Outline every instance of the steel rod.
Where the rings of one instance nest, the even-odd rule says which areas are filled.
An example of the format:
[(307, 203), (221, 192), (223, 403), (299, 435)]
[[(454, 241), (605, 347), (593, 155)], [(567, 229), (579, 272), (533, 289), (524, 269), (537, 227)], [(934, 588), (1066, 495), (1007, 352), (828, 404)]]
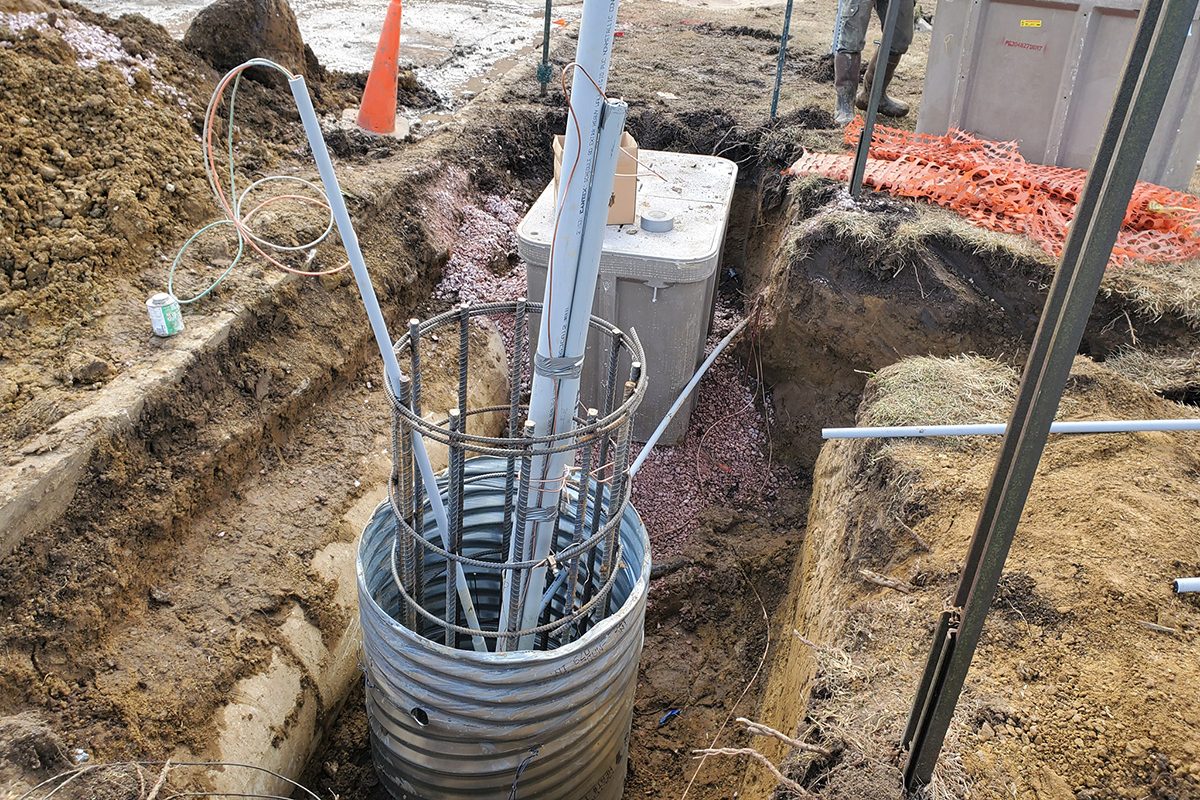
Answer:
[[(1008, 425), (1004, 423), (985, 423), (981, 424), (873, 427), (828, 428), (822, 429), (822, 439), (865, 439), (943, 437), (985, 435), (1003, 435), (1008, 431)], [(1050, 426), (1049, 434), (1102, 434), (1106, 433), (1200, 431), (1200, 419), (1196, 418), (1176, 419), (1107, 421), (1056, 421)]]
[[(406, 435), (402, 425), (397, 422), (393, 426), (393, 468), (389, 491), (397, 495), (394, 501), (404, 522), (410, 522), (413, 509), (413, 478), (411, 437)], [(402, 578), (408, 591), (414, 592), (416, 585), (415, 561), (417, 556), (415, 539), (404, 525), (398, 525), (402, 537), (401, 546)], [(413, 380), (401, 375), (399, 400), (402, 404), (411, 402)], [(415, 629), (417, 612), (410, 604), (405, 604), (405, 619), (409, 627)]]
[[(458, 481), (459, 473), (457, 463), (461, 457), (461, 446), (452, 441), (448, 448), (448, 472), (447, 476), (449, 516), (449, 537), (445, 545), (445, 550), (457, 555), (460, 550), (461, 526), (461, 486)], [(450, 625), (457, 625), (457, 562), (447, 558), (445, 578), (445, 621)], [(460, 431), (461, 421), (458, 409), (450, 409), (448, 416), (448, 427), (452, 434)], [(445, 628), (445, 644), (450, 647), (456, 647), (456, 633), (449, 628)]]
[[(587, 525), (587, 502), (590, 491), (591, 472), (592, 468), (591, 458), (593, 442), (589, 440), (581, 447), (575, 521), (572, 543), (577, 545), (584, 541), (584, 536)], [(578, 597), (578, 585), (581, 554), (572, 558), (569, 562), (564, 614), (569, 614), (575, 609)], [(559, 631), (561, 645), (571, 641), (573, 625), (568, 625)], [(598, 409), (589, 408), (585, 420), (587, 427), (593, 425), (598, 417)]]
[(551, 76), (551, 69), (549, 59), (552, 7), (552, 0), (545, 0), (542, 52), (542, 58), (537, 70), (537, 78), (540, 85), (539, 95), (545, 96)]
[[(525, 561), (527, 548), (525, 540), (530, 492), (530, 480), (533, 454), (532, 445), (528, 445), (522, 457), (516, 502), (515, 523), (513, 529), (511, 548), (511, 559), (515, 561)], [(526, 570), (512, 570), (508, 577), (506, 603), (501, 615), (499, 631), (505, 632), (519, 630), (521, 614), (520, 601), (524, 584), (527, 579)], [(498, 639), (498, 649), (507, 651), (515, 648), (517, 641), (515, 636)], [(526, 420), (523, 430), (525, 437), (530, 438), (535, 435), (536, 425), (532, 420)]]
[(929, 782), (960, 695), (1066, 383), (1148, 147), (1151, 140), (1194, 16), (1198, 0), (1152, 0), (1144, 7), (1115, 104), (1057, 270), (1022, 379), (1012, 417), (951, 607), (943, 616), (948, 635), (932, 647), (925, 671), (933, 678), (921, 684), (924, 692), (915, 699), (903, 744), (910, 750), (903, 777), (910, 792)]
[[(613, 482), (610, 487), (607, 520), (616, 519), (625, 503), (628, 480), (628, 460), (631, 448), (633, 427), (632, 419), (626, 418), (616, 436), (616, 449), (613, 466)], [(619, 537), (619, 525), (614, 525), (604, 542), (603, 560), (598, 583), (602, 586), (617, 566), (614, 562), (616, 548)], [(641, 374), (641, 364), (635, 361), (631, 368), (630, 380), (625, 383), (624, 392), (625, 399), (631, 396), (636, 387)], [(610, 613), (609, 602), (610, 595), (599, 608), (595, 622), (597, 623)]]
[(775, 81), (770, 110), (770, 119), (774, 120), (777, 114), (787, 50), (790, 31), (790, 23), (792, 15), (794, 0), (787, 0), (783, 26), (781, 35), (777, 60)]
[(891, 45), (897, 22), (900, 0), (888, 0), (882, 26), (881, 39), (878, 46), (867, 108), (865, 112), (863, 129), (860, 135), (849, 188), (851, 196), (857, 198), (861, 194), (878, 108), (882, 98), (887, 61), (890, 57)]
[[(420, 340), (419, 321), (415, 319), (409, 319), (411, 384), (410, 408), (415, 415), (421, 415), (421, 365), (419, 345)], [(418, 471), (413, 469), (413, 529), (419, 532), (424, 530), (424, 484)], [(424, 560), (425, 550), (423, 545), (415, 548), (413, 597), (420, 603), (424, 584)]]
[[(510, 365), (510, 400), (507, 425), (508, 438), (516, 438), (523, 369), (525, 360), (524, 351), (528, 336), (526, 299), (521, 297), (514, 316), (513, 350)], [(508, 554), (512, 533), (512, 505), (515, 482), (516, 456), (509, 455), (506, 461), (506, 476), (504, 506), (502, 526), (502, 554)]]

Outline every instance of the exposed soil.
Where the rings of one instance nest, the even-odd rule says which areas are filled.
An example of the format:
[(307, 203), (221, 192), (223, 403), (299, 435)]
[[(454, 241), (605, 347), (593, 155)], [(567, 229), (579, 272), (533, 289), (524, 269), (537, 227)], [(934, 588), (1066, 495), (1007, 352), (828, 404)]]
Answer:
[[(68, 3), (57, 11), (0, 14), (0, 170), (6, 175), (0, 214), (8, 233), (0, 242), (0, 453), (11, 454), (30, 438), (92, 399), (89, 393), (131, 368), (142, 368), (155, 352), (145, 326), (135, 324), (147, 296), (163, 289), (167, 264), (185, 238), (216, 213), (204, 176), (198, 139), (204, 110), (218, 75), (159, 28), (136, 15), (113, 20)], [(295, 160), (302, 151), (300, 124), (279, 101), (287, 90), (244, 82), (239, 92), (238, 168), (247, 176)], [(341, 75), (322, 82), (323, 70), (311, 80), (318, 110), (335, 114), (352, 101), (353, 79)], [(215, 266), (232, 256), (227, 243), (216, 237), (203, 254)], [(228, 288), (251, 291), (262, 279), (235, 273)]]
[[(805, 517), (819, 424), (852, 419), (868, 373), (910, 354), (980, 352), (1014, 362), (1030, 337), (1049, 271), (1015, 241), (980, 243), (906, 205), (875, 197), (866, 208), (840, 208), (826, 187), (787, 187), (778, 173), (805, 148), (839, 149), (826, 51), (833, 0), (797, 5), (779, 119), (767, 123), (780, 8), (722, 10), (649, 0), (624, 7), (611, 93), (631, 100), (630, 129), (643, 147), (723, 155), (739, 162), (741, 181), (725, 256), (723, 299), (736, 313), (760, 313), (753, 344), (730, 354), (714, 375), (742, 394), (702, 386), (692, 441), (672, 451), (696, 479), (695, 503), (676, 507), (652, 492), (638, 498), (661, 509), (651, 531), (662, 562), (651, 594), (626, 797), (680, 797), (698, 766), (693, 748), (752, 744), (729, 718), (763, 716), (789, 735), (798, 731), (800, 690), (815, 671), (818, 703), (799, 732), (840, 748), (837, 763), (789, 763), (788, 774), (821, 794), (894, 785), (894, 727), (911, 692), (905, 665), (922, 657), (935, 607), (952, 583), (991, 451), (897, 450), (877, 465), (857, 449), (835, 481), (833, 454), (819, 464), (816, 502), (843, 502), (865, 534), (851, 557), (919, 586), (909, 601), (848, 580), (842, 560), (789, 585), (786, 575), (842, 556)], [(227, 338), (195, 355), (175, 382), (147, 396), (130, 428), (102, 439), (68, 512), (0, 562), (0, 780), (43, 778), (79, 748), (91, 759), (210, 757), (217, 713), (243, 679), (276, 660), (305, 664), (280, 643), (280, 632), (297, 614), (329, 641), (346, 626), (339, 585), (314, 568), (318, 554), (354, 540), (340, 520), (382, 476), (387, 425), (376, 360), (348, 275), (317, 281), (285, 279), (254, 261), (187, 317), (191, 336), (229, 324)], [(0, 212), (17, 233), (0, 247), (0, 450), (15, 469), (71, 441), (55, 424), (187, 340), (152, 340), (141, 302), (162, 287), (166, 256), (212, 214), (195, 135), (216, 74), (144, 19), (114, 21), (74, 7), (0, 35), (0, 161), (7, 191)], [(993, 773), (1023, 790), (1023, 764), (1051, 770), (1079, 797), (1108, 797), (1106, 780), (1139, 796), (1195, 797), (1195, 740), (1163, 732), (1197, 724), (1183, 666), (1195, 659), (1196, 610), (1163, 595), (1157, 579), (1197, 571), (1194, 448), (1159, 435), (1053, 444), (1038, 526), (1013, 564), (985, 649), (998, 668), (982, 671), (947, 774), (991, 798)], [(421, 143), (368, 139), (336, 124), (363, 78), (331, 74), (313, 84), (381, 298), (391, 324), (446, 306), (490, 272), (519, 287), (511, 225), (550, 177), (549, 138), (566, 124), (561, 91), (540, 98), (528, 63), (487, 88), (452, 125)], [(1153, 271), (1110, 287), (1090, 326), (1086, 351), (1104, 359), (1133, 344), (1195, 352), (1193, 308), (1177, 300), (1190, 277)], [(342, 797), (375, 797), (361, 695), (329, 697), (305, 683), (330, 745), (311, 762), (305, 781)], [(236, 148), (246, 178), (280, 170), (309, 174), (300, 134), (277, 87), (247, 83)], [(1118, 416), (1172, 415), (1164, 401), (1089, 367), (1074, 388), (1079, 406)], [(775, 784), (737, 758), (706, 759), (688, 798), (767, 797)], [(797, 602), (810, 595), (819, 618), (823, 661), (798, 654), (791, 628)], [(902, 516), (935, 550), (921, 557), (899, 527), (871, 527), (876, 508), (891, 508), (897, 476), (903, 476)], [(896, 84), (896, 95), (916, 104), (926, 39), (919, 36)], [(77, 23), (106, 48), (98, 66), (86, 67), (65, 33)], [(1143, 692), (1123, 692), (1147, 658), (1155, 670), (1146, 721), (1135, 716)], [(723, 454), (742, 423), (764, 433), (733, 468)], [(227, 252), (215, 241), (182, 278), (199, 282)], [(570, 27), (555, 33), (553, 61), (561, 68), (574, 51)], [(402, 102), (432, 103), (429, 90), (403, 79)], [(1113, 519), (1135, 554), (1096, 546), (1111, 539)], [(1071, 547), (1071, 574), (1055, 572), (1063, 545)], [(336, 266), (337, 246), (323, 248), (316, 265)], [(721, 407), (751, 398), (744, 420)], [(1136, 626), (1139, 619), (1177, 630), (1169, 635)], [(1094, 486), (1112, 490), (1110, 504), (1093, 502)]]
[[(1200, 796), (1200, 738), (1195, 733), (1197, 684), (1190, 674), (1200, 640), (1200, 608), (1170, 591), (1170, 577), (1200, 569), (1196, 526), (1200, 516), (1195, 490), (1200, 461), (1188, 435), (1128, 434), (1050, 439), (930, 794), (935, 797), (1020, 798), (1192, 798)], [(778, 702), (791, 706), (802, 734), (835, 750), (832, 760), (792, 756), (788, 774), (824, 798), (899, 797), (900, 756), (895, 750), (937, 616), (954, 584), (998, 449), (997, 441), (915, 441), (893, 444), (843, 442), (827, 446), (818, 462), (804, 558), (793, 580), (800, 588), (794, 616), (785, 619), (813, 644), (793, 640), (793, 673), (805, 691)], [(1083, 358), (1077, 362), (1063, 406), (1065, 417), (1122, 418), (1180, 417), (1195, 414)], [(965, 419), (990, 410), (966, 392), (949, 389)], [(862, 580), (863, 568), (906, 582), (903, 594)], [(975, 364), (962, 360), (946, 371), (969, 383)], [(864, 401), (864, 415), (876, 402), (898, 402), (882, 391)], [(901, 399), (916, 416), (922, 414), (918, 395)], [(900, 375), (915, 362), (902, 362), (884, 371)], [(927, 382), (908, 391), (935, 391)]]
[[(840, 187), (824, 181), (800, 180), (783, 192), (763, 191), (759, 208), (762, 231), (752, 244), (747, 286), (762, 302), (764, 365), (779, 423), (786, 432), (780, 439), (785, 453), (811, 463), (820, 445), (820, 427), (850, 425), (869, 374), (905, 356), (975, 353), (1019, 364), (1036, 327), (1053, 269), (1023, 241), (985, 235), (948, 214), (885, 197), (868, 195), (856, 204)], [(1194, 350), (1200, 335), (1184, 313), (1152, 313), (1123, 292), (1103, 292), (1093, 309), (1081, 350), (1100, 360), (1129, 348), (1175, 347)]]

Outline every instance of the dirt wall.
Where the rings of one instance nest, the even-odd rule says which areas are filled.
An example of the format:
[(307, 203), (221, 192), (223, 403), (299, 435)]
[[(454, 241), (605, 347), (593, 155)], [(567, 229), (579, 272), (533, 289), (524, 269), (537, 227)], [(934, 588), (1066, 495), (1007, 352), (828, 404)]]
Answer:
[[(1125, 434), (1051, 439), (930, 792), (933, 797), (1017, 798), (1200, 797), (1200, 740), (1195, 709), (1199, 685), (1188, 676), (1200, 648), (1200, 606), (1170, 592), (1170, 578), (1200, 569), (1196, 532), (1200, 511), (1194, 488), (1200, 465), (1190, 434)], [(776, 662), (761, 715), (766, 722), (834, 750), (832, 759), (791, 754), (787, 774), (824, 798), (900, 797), (900, 736), (937, 615), (954, 586), (997, 451), (996, 441), (899, 443), (838, 442), (825, 445), (817, 465), (803, 557), (777, 627), (781, 636), (794, 626), (789, 653)], [(1195, 416), (1195, 410), (1165, 400), (1085, 359), (1078, 360), (1064, 403), (1066, 417), (1125, 418)], [(767, 797), (771, 783), (751, 773), (743, 797)], [(899, 581), (900, 591), (874, 583), (862, 569)], [(877, 391), (863, 406), (889, 399)], [(964, 393), (963, 412), (973, 412)], [(907, 368), (902, 361), (886, 373)]]
[[(813, 463), (820, 445), (820, 427), (851, 424), (866, 381), (872, 373), (907, 356), (975, 353), (1019, 364), (1035, 331), (1053, 269), (1017, 237), (986, 236), (944, 212), (872, 195), (853, 202), (839, 186), (798, 180), (782, 190), (765, 185), (760, 202), (759, 232), (747, 257), (747, 289), (762, 307), (764, 367), (783, 434), (784, 452), (801, 463)], [(1195, 343), (1200, 336), (1183, 317), (1171, 313), (1147, 314), (1126, 296), (1107, 291), (1096, 301), (1081, 350), (1101, 360), (1124, 346)]]

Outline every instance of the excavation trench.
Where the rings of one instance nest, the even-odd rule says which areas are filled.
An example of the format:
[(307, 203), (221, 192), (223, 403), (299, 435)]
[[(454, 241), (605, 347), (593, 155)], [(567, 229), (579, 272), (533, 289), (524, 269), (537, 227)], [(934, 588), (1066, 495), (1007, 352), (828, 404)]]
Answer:
[[(682, 510), (683, 538), (669, 526), (649, 526), (656, 559), (631, 740), (626, 797), (677, 797), (688, 785), (690, 798), (771, 797), (776, 782), (759, 766), (726, 757), (711, 757), (699, 768), (690, 751), (709, 746), (721, 730), (720, 744), (744, 746), (749, 740), (730, 716), (758, 717), (788, 734), (806, 733), (805, 715), (818, 673), (818, 658), (797, 645), (793, 630), (840, 626), (842, 617), (825, 606), (843, 601), (844, 589), (805, 540), (810, 501), (855, 485), (862, 462), (844, 464), (846, 476), (817, 461), (821, 425), (853, 425), (868, 376), (908, 356), (950, 357), (969, 352), (1018, 366), (1037, 323), (1050, 275), (1048, 264), (1019, 242), (981, 244), (968, 227), (884, 198), (868, 198), (861, 207), (849, 206), (832, 185), (784, 183), (776, 176), (780, 156), (764, 152), (761, 146), (739, 153), (743, 167), (723, 260), (720, 302), (738, 314), (756, 313), (755, 333), (730, 360), (743, 363), (751, 397), (766, 385), (769, 474), (748, 500), (721, 458), (705, 461), (689, 451), (718, 425), (737, 428), (737, 417), (705, 415), (702, 401), (686, 440), (667, 454), (680, 480), (701, 486), (703, 508)], [(304, 776), (307, 785), (344, 795), (386, 798), (372, 770), (362, 689), (357, 687)], [(1152, 348), (1195, 341), (1187, 322), (1169, 316), (1152, 320), (1118, 291), (1103, 294), (1092, 315), (1082, 352), (1099, 361), (1129, 349), (1132, 334), (1139, 346)], [(518, 151), (506, 162), (532, 191), (549, 175), (535, 153)], [(670, 133), (678, 120), (642, 116), (639, 133), (668, 147), (684, 144)], [(836, 760), (792, 770), (806, 786), (821, 788), (838, 765)], [(779, 764), (789, 754), (783, 744), (751, 742)], [(874, 229), (865, 238), (844, 220), (855, 215)], [(535, 141), (558, 121), (549, 116), (532, 127)], [(701, 382), (700, 398), (717, 393), (721, 378)], [(905, 245), (879, 235), (907, 225)], [(651, 493), (641, 498), (641, 511), (669, 498)], [(886, 566), (899, 546), (870, 562)], [(966, 503), (963, 520), (974, 512)]]
[[(144, 395), (131, 424), (93, 430), (57, 516), (19, 539), (4, 565), (5, 657), (0, 712), (26, 712), (99, 760), (164, 756), (259, 763), (345, 797), (384, 797), (371, 768), (363, 694), (357, 672), (352, 543), (385, 493), (388, 425), (375, 358), (350, 285), (288, 280), (227, 317), (213, 316), (210, 340)], [(801, 728), (817, 662), (797, 649), (791, 632), (837, 594), (826, 590), (805, 534), (814, 487), (818, 499), (830, 477), (817, 461), (821, 424), (852, 424), (869, 374), (910, 355), (977, 353), (1017, 364), (1034, 328), (1050, 273), (1022, 249), (982, 248), (959, 230), (935, 226), (898, 249), (885, 233), (923, 218), (909, 207), (875, 199), (865, 208), (846, 208), (830, 186), (784, 184), (777, 173), (798, 151), (779, 128), (735, 132), (720, 113), (673, 115), (645, 112), (629, 126), (645, 148), (711, 153), (723, 148), (742, 165), (718, 292), (724, 320), (755, 313), (754, 333), (703, 382), (688, 438), (649, 466), (634, 502), (648, 519), (657, 568), (650, 595), (630, 749), (627, 797), (676, 797), (692, 779), (691, 798), (768, 797), (774, 784), (757, 768), (727, 757), (710, 757), (698, 772), (691, 750), (709, 745), (730, 716), (758, 717), (791, 735)], [(346, 190), (359, 199), (360, 232), (394, 331), (411, 315), (428, 316), (480, 285), (519, 295), (525, 280), (514, 254), (513, 230), (522, 212), (550, 178), (549, 140), (565, 121), (560, 112), (537, 108), (479, 124), (480, 133), (430, 141), (346, 170)], [(1102, 360), (1136, 339), (1149, 348), (1192, 342), (1190, 329), (1170, 315), (1151, 322), (1120, 293), (1109, 293), (1093, 313), (1084, 352)], [(194, 778), (198, 785), (278, 791), (280, 784), (226, 771)], [(471, 345), (501, 364), (497, 341), (484, 338)], [(479, 375), (473, 390), (485, 397), (500, 377)], [(791, 121), (798, 129), (827, 122), (815, 111)], [(761, 432), (744, 468), (742, 447), (750, 429)], [(747, 742), (730, 721), (719, 744)], [(857, 215), (875, 227), (867, 238), (845, 218)], [(687, 502), (676, 501), (666, 485), (687, 489)]]

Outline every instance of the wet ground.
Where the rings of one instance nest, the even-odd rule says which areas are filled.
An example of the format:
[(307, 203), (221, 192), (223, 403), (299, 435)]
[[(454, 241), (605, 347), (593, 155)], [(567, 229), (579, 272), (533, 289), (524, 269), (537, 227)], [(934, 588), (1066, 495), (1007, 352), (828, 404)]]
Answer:
[[(539, 4), (514, 0), (471, 0), (452, 2), (409, 0), (402, 7), (401, 59), (416, 64), (419, 81), (455, 100), (456, 93), (472, 90), (471, 82), (489, 74), (496, 65), (540, 44), (544, 18)], [(291, 0), (303, 37), (326, 67), (351, 72), (369, 69), (387, 7), (387, 0), (371, 0), (365, 3), (352, 0)], [(208, 4), (208, 0), (85, 0), (84, 5), (113, 16), (137, 12), (164, 26), (173, 36), (181, 37), (197, 13)], [(555, 3), (553, 19), (577, 19), (580, 2)]]

